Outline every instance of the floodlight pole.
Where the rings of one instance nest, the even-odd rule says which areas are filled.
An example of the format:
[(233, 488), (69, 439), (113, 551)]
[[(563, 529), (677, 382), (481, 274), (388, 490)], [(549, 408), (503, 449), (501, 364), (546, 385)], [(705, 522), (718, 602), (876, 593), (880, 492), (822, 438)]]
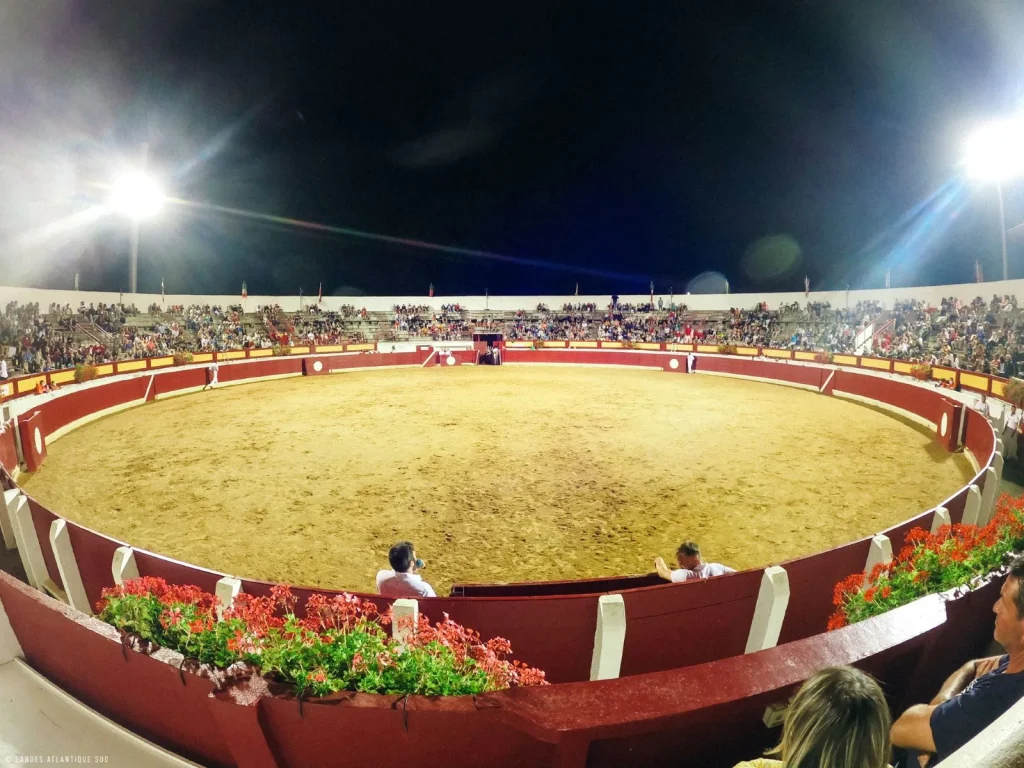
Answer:
[(999, 203), (1000, 225), (1002, 252), (1003, 281), (1008, 280), (1007, 234), (1004, 207), (1004, 202), (1001, 182), (997, 180), (996, 183)]
[[(130, 266), (129, 280), (130, 284), (130, 293), (134, 296), (137, 292), (138, 264), (138, 254), (140, 230), (140, 224), (139, 215), (132, 216), (131, 243)], [(145, 174), (148, 162), (149, 147), (148, 143), (141, 143), (142, 152), (141, 173)]]

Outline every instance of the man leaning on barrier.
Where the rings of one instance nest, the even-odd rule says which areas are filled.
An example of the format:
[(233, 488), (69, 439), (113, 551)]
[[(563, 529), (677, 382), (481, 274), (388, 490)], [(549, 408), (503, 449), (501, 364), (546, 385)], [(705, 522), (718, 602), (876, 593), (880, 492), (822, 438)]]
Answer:
[(949, 676), (931, 703), (911, 706), (892, 726), (891, 739), (893, 746), (907, 749), (907, 759), (899, 765), (911, 768), (936, 765), (980, 733), (1024, 695), (1024, 592), (1021, 585), (1024, 580), (1024, 557), (1017, 557), (1011, 565), (1009, 573), (993, 608), (995, 615), (994, 639), (1007, 651), (1005, 655), (972, 660)]
[(678, 548), (676, 553), (677, 569), (670, 570), (662, 557), (655, 558), (655, 568), (659, 576), (668, 581), (675, 582), (681, 582), (690, 579), (701, 579), (724, 575), (735, 572), (735, 570), (719, 563), (703, 563), (698, 543), (691, 541), (685, 541)]

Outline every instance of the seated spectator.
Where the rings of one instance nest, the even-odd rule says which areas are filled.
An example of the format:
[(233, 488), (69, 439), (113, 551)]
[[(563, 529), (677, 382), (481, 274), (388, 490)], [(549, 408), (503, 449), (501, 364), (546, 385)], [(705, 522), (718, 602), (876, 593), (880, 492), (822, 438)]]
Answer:
[(655, 559), (655, 567), (659, 576), (668, 581), (675, 582), (680, 582), (690, 579), (696, 579), (707, 578), (735, 573), (734, 569), (718, 563), (703, 563), (699, 545), (692, 541), (685, 541), (679, 547), (676, 553), (677, 569), (669, 570), (663, 558), (659, 557)]
[(791, 700), (784, 722), (781, 743), (768, 755), (779, 755), (781, 759), (758, 759), (738, 764), (735, 768), (873, 768), (887, 767), (890, 751), (888, 733), (891, 721), (889, 710), (880, 686), (872, 677), (852, 667), (835, 667), (821, 670), (805, 683)]
[(936, 765), (973, 738), (1024, 696), (1024, 592), (1020, 589), (1024, 576), (1024, 557), (1018, 557), (1013, 562), (993, 609), (995, 613), (994, 639), (1007, 651), (1006, 655), (972, 660), (950, 675), (930, 703), (914, 705), (901, 715), (892, 726), (891, 735), (892, 745), (907, 749), (906, 761), (900, 764), (911, 768)]
[(379, 594), (386, 597), (405, 598), (436, 597), (435, 590), (416, 573), (423, 564), (417, 557), (412, 542), (403, 541), (394, 545), (389, 552), (389, 563), (393, 569), (379, 571), (376, 576), (376, 586)]

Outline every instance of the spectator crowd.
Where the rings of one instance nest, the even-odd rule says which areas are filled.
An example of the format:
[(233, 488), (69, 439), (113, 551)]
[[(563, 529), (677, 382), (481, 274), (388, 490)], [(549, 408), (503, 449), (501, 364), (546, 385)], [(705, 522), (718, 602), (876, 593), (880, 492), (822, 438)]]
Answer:
[(179, 305), (161, 311), (153, 304), (146, 328), (135, 324), (136, 307), (117, 304), (50, 305), (44, 315), (38, 304), (7, 303), (0, 318), (0, 347), (11, 371), (35, 372), (120, 359), (165, 355), (180, 351), (228, 350), (311, 344), (329, 345), (375, 339), (428, 338), (437, 341), (468, 339), (475, 328), (504, 334), (507, 340), (593, 340), (759, 346), (834, 353), (861, 353), (1012, 377), (1024, 359), (1024, 319), (1015, 296), (993, 296), (988, 302), (980, 297), (968, 302), (946, 297), (937, 307), (912, 299), (898, 301), (887, 311), (876, 302), (860, 302), (849, 308), (834, 308), (826, 302), (791, 303), (772, 311), (764, 304), (718, 312), (694, 312), (674, 302), (621, 303), (615, 298), (603, 311), (593, 302), (564, 305), (554, 312), (545, 305), (503, 313), (470, 313), (463, 305), (395, 305), (389, 315), (346, 304), (335, 311), (312, 304), (301, 313), (286, 313), (277, 305), (259, 306), (255, 318), (244, 316), (241, 306)]

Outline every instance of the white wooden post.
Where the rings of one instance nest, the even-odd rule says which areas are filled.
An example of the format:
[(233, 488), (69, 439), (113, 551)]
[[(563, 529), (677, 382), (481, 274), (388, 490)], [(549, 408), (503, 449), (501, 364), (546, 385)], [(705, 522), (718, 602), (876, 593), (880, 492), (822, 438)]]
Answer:
[(997, 436), (1001, 434), (1005, 426), (1007, 414), (1008, 414), (1007, 406), (1004, 406), (998, 415), (991, 420), (992, 425), (995, 431)]
[(997, 454), (1001, 456), (1005, 454), (1004, 444), (1001, 438), (997, 438), (995, 445), (995, 450)]
[(930, 531), (931, 535), (937, 533), (940, 527), (944, 525), (951, 525), (951, 519), (949, 511), (944, 507), (938, 507), (935, 511)]
[(124, 546), (116, 549), (113, 557), (112, 566), (112, 572), (115, 585), (120, 586), (126, 581), (139, 578), (140, 576), (134, 556), (133, 548)]
[(982, 499), (981, 490), (978, 485), (972, 484), (969, 489), (965, 505), (965, 510), (961, 522), (965, 525), (977, 525), (980, 516)]
[(49, 533), (49, 539), (61, 580), (70, 605), (74, 608), (88, 615), (92, 613), (72, 545), (65, 519), (57, 519), (52, 522)]
[(891, 542), (889, 538), (881, 533), (872, 538), (868, 554), (865, 565), (866, 582), (871, 572), (878, 563), (890, 563), (893, 558)]
[(790, 598), (790, 586), (786, 570), (780, 566), (770, 566), (764, 570), (746, 647), (745, 654), (776, 647)]
[(2, 509), (0, 507), (0, 535), (2, 538), (3, 546), (7, 549), (14, 549), (16, 544), (11, 516), (9, 511), (12, 501), (20, 495), (19, 489), (12, 489), (3, 491), (4, 500)]
[(626, 618), (624, 600), (620, 594), (600, 595), (598, 602), (597, 622), (591, 667), (590, 680), (614, 679), (619, 677), (623, 652), (626, 629)]
[(414, 634), (418, 621), (418, 600), (401, 598), (394, 601), (392, 605), (392, 637), (400, 646), (404, 646), (409, 638)]
[(223, 620), (223, 612), (231, 607), (235, 598), (242, 590), (242, 583), (239, 578), (226, 576), (217, 581), (215, 589), (215, 593), (217, 600), (216, 610), (218, 621)]
[(16, 544), (26, 576), (30, 585), (37, 589), (43, 589), (44, 582), (49, 578), (36, 530), (32, 520), (31, 511), (27, 498), (19, 493), (8, 507), (13, 525)]
[(996, 454), (993, 459), (992, 468), (995, 470), (997, 479), (997, 486), (1003, 477), (1005, 461), (1002, 454)]
[(986, 525), (992, 517), (998, 492), (999, 479), (996, 474), (994, 469), (990, 466), (984, 470), (984, 483), (982, 491), (982, 498), (978, 521), (978, 525)]
[(24, 658), (23, 651), (10, 623), (2, 602), (0, 600), (0, 666), (17, 658)]

